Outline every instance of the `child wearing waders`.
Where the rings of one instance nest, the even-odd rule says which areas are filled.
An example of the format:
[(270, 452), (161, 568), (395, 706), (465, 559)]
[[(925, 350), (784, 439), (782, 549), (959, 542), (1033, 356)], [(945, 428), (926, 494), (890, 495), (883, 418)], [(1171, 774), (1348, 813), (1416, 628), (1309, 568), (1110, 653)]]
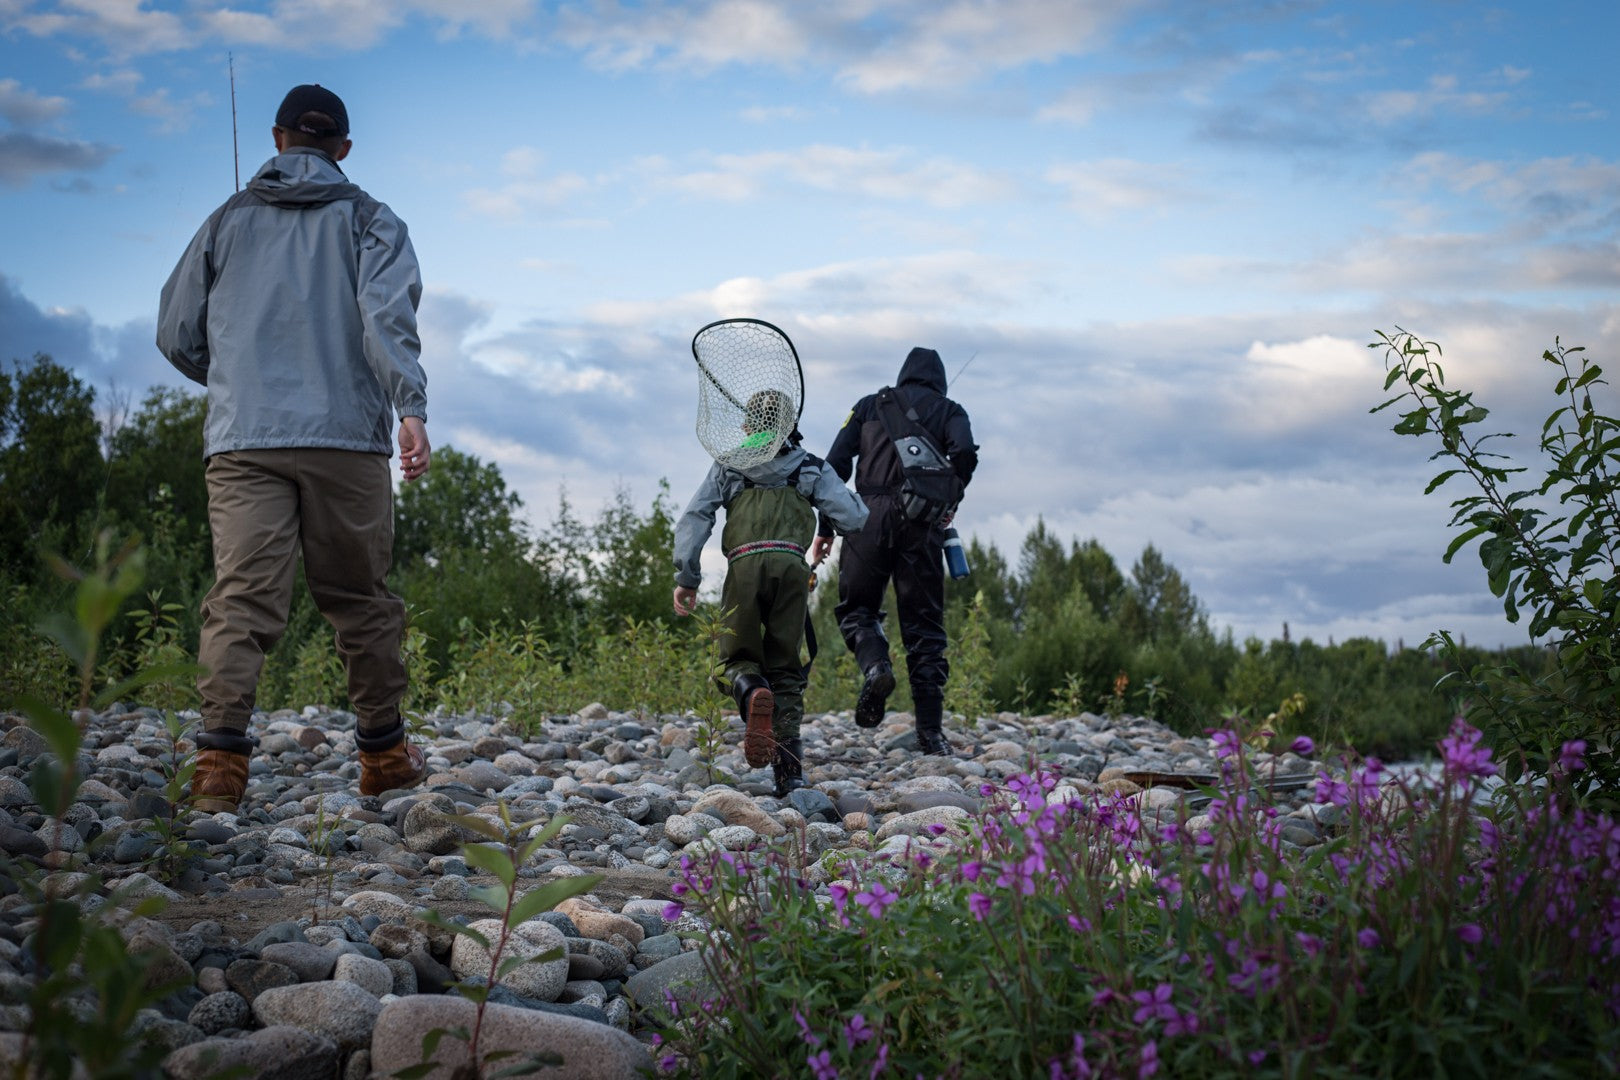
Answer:
[[(804, 557), (816, 533), (818, 510), (840, 534), (860, 531), (868, 517), (867, 507), (824, 462), (798, 447), (801, 437), (795, 426), (773, 460), (741, 470), (715, 463), (676, 524), (674, 539), (676, 579), (673, 602), (677, 616), (691, 614), (701, 579), (700, 554), (712, 531), (719, 508), (727, 511), (721, 542), (729, 565), (720, 601), (727, 628), (719, 643), (721, 663), (746, 726), (743, 755), (752, 768), (772, 765), (777, 798), (804, 786), (801, 729), (806, 671), (800, 663), (811, 573)], [(744, 434), (775, 440), (767, 425), (776, 417), (793, 418), (792, 404), (777, 390), (754, 393), (745, 409)]]

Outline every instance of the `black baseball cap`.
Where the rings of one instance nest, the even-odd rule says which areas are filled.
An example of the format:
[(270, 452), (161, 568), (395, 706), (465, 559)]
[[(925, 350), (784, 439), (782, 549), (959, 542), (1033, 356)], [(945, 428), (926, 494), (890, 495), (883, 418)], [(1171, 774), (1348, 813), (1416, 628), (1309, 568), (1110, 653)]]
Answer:
[[(334, 93), (318, 84), (302, 84), (295, 87), (287, 93), (276, 113), (275, 126), (288, 130), (296, 130), (317, 138), (346, 137), (349, 133), (349, 123), (346, 109), (341, 99)], [(334, 121), (334, 127), (325, 128), (299, 122), (304, 115), (312, 112), (324, 114)]]

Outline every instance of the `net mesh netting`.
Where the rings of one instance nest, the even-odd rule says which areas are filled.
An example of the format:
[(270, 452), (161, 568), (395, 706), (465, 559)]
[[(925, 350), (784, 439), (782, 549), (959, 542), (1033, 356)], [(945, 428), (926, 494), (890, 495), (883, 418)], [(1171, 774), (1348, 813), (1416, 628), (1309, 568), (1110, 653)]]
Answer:
[(699, 374), (699, 402), (696, 429), (699, 441), (718, 463), (732, 468), (745, 469), (772, 460), (796, 425), (803, 399), (802, 372), (792, 344), (780, 330), (762, 321), (739, 319), (710, 324), (696, 334), (692, 347)]

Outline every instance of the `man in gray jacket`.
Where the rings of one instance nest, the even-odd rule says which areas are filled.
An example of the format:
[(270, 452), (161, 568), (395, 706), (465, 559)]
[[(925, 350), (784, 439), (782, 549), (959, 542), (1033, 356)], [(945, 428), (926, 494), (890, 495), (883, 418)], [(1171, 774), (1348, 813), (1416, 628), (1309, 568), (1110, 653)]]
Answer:
[(278, 154), (204, 222), (161, 291), (156, 345), (180, 372), (208, 388), (204, 448), (216, 581), (203, 603), (199, 654), (203, 725), (192, 792), (195, 807), (206, 812), (235, 811), (245, 790), (252, 741), (247, 732), (264, 657), (286, 627), (299, 553), (314, 602), (334, 627), (357, 720), (362, 794), (373, 795), (419, 782), (427, 772), (421, 751), (408, 743), (398, 707), (407, 679), (401, 653), (405, 605), (386, 586), (392, 547), (391, 427), (397, 412), (402, 474), (412, 481), (429, 470), (425, 384), (415, 317), (422, 283), (406, 227), (391, 210), (348, 181), (338, 164), (351, 150), (347, 110), (337, 95), (319, 85), (300, 85), (285, 95), (271, 131)]

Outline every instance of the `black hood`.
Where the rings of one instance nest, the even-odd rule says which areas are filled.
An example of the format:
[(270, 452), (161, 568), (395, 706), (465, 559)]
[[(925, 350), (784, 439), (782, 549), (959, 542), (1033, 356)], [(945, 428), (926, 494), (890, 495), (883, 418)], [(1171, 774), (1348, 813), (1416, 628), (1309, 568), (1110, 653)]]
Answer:
[(900, 386), (913, 383), (922, 385), (943, 395), (948, 387), (944, 365), (936, 350), (916, 347), (911, 350), (902, 366), (897, 383)]

